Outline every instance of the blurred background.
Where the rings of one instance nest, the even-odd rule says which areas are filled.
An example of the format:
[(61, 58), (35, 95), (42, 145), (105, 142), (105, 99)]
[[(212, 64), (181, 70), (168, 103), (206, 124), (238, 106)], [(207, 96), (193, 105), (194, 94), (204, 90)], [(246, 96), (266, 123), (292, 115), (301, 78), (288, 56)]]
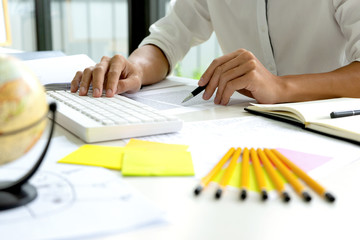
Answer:
[[(134, 50), (142, 39), (148, 35), (148, 29), (151, 24), (166, 14), (171, 4), (170, 0), (8, 0), (8, 6), (12, 39), (12, 44), (7, 47), (24, 51), (50, 50), (61, 51), (67, 55), (86, 54), (96, 62), (100, 61), (102, 55), (111, 56), (115, 54), (120, 54), (126, 57)], [(214, 33), (209, 40), (201, 45), (194, 47), (175, 68), (174, 75), (197, 79), (201, 76), (213, 59), (222, 54)]]

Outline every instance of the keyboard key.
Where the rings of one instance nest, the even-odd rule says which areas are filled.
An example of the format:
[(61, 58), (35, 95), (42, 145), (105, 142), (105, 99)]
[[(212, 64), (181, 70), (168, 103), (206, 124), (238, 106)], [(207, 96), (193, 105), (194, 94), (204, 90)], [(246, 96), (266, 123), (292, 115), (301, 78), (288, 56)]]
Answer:
[(69, 91), (60, 90), (62, 91), (47, 91), (48, 101), (56, 101), (58, 105), (57, 116), (56, 122), (75, 134), (88, 143), (126, 138), (149, 135), (173, 132), (179, 131), (182, 127), (182, 121), (176, 117), (171, 115), (164, 115), (158, 110), (129, 98), (119, 95), (117, 95), (112, 98), (103, 97), (97, 98), (92, 97), (92, 93), (90, 90), (87, 96), (79, 96), (78, 93), (72, 93)]

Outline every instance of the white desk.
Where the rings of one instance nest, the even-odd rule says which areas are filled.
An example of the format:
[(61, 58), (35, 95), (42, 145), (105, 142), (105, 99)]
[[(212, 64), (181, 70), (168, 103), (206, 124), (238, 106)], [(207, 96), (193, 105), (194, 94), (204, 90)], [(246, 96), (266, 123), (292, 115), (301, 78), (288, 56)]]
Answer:
[[(304, 202), (292, 192), (292, 201), (284, 204), (280, 199), (272, 199), (266, 202), (261, 202), (258, 195), (252, 195), (245, 201), (239, 201), (239, 191), (227, 191), (219, 201), (214, 199), (215, 185), (210, 186), (197, 197), (193, 196), (193, 190), (199, 181), (192, 177), (136, 177), (126, 178), (126, 181), (163, 209), (166, 213), (167, 224), (150, 226), (133, 231), (110, 236), (105, 236), (101, 239), (225, 239), (335, 239), (359, 239), (358, 232), (358, 217), (360, 213), (360, 193), (358, 185), (360, 181), (360, 160), (344, 167), (334, 174), (317, 180), (330, 189), (338, 197), (334, 204), (327, 203), (316, 195), (312, 193), (313, 199), (309, 204)], [(178, 116), (187, 121), (213, 119), (228, 117), (244, 116), (248, 114), (243, 111), (239, 111), (239, 107), (234, 106), (210, 109), (201, 112), (182, 114)], [(72, 141), (81, 144), (79, 140), (66, 131), (58, 127), (55, 135), (66, 135)], [(122, 144), (121, 142), (114, 141), (107, 144), (112, 145)]]
[[(96, 239), (184, 239), (188, 240), (209, 239), (345, 239), (359, 239), (358, 220), (360, 213), (360, 192), (358, 184), (360, 180), (360, 161), (356, 161), (333, 174), (317, 179), (321, 183), (332, 191), (337, 198), (335, 204), (330, 204), (321, 199), (316, 195), (312, 193), (313, 199), (309, 204), (304, 202), (292, 192), (292, 199), (290, 203), (284, 203), (279, 199), (271, 199), (266, 202), (261, 202), (258, 195), (253, 194), (245, 201), (239, 201), (239, 191), (226, 191), (220, 200), (214, 200), (214, 184), (204, 191), (197, 198), (193, 194), (194, 187), (199, 183), (195, 177), (134, 177), (124, 178), (128, 183), (143, 194), (166, 212), (166, 223), (149, 226), (131, 231), (109, 236), (104, 236)], [(185, 121), (194, 121), (244, 116), (249, 115), (239, 106), (229, 106), (209, 109), (202, 111), (181, 114), (177, 115)], [(84, 144), (81, 140), (57, 125), (54, 136), (66, 136), (69, 141), (79, 146)], [(105, 144), (116, 146), (124, 145), (124, 141), (113, 141)], [(61, 146), (53, 146), (57, 151), (61, 151)]]

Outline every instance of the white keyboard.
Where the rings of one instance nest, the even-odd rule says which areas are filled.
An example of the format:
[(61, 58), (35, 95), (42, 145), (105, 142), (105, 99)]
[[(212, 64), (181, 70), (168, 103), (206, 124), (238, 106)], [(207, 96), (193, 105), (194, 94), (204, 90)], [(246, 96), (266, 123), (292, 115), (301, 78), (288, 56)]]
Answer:
[(158, 110), (136, 101), (120, 95), (116, 95), (111, 98), (103, 97), (97, 98), (93, 98), (90, 92), (88, 96), (79, 96), (78, 93), (72, 93), (66, 90), (60, 90), (56, 91), (47, 91), (47, 97), (49, 102), (57, 102), (56, 122), (88, 143), (112, 140), (135, 137), (158, 134), (173, 132), (179, 131), (182, 127), (182, 121), (176, 117), (163, 114)]

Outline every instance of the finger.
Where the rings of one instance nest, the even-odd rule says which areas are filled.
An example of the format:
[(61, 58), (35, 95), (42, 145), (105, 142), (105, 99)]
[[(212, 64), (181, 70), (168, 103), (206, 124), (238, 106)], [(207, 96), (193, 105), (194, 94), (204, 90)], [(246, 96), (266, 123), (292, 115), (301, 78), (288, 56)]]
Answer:
[(241, 76), (250, 71), (256, 68), (257, 63), (256, 59), (252, 53), (248, 52), (249, 53), (244, 53), (239, 55), (232, 59), (222, 65), (223, 71), (220, 81), (228, 81), (240, 76)]
[(247, 74), (232, 80), (228, 82), (227, 83), (221, 96), (220, 102), (217, 104), (226, 105), (227, 105), (231, 97), (235, 91), (240, 89), (244, 94), (246, 90), (247, 91), (251, 93), (251, 90), (249, 86), (249, 83), (253, 77), (249, 76), (253, 74)]
[[(255, 69), (257, 64), (256, 60), (252, 58), (248, 60), (244, 61), (244, 59), (237, 59), (240, 58), (244, 58), (240, 56), (235, 59), (230, 61), (234, 63), (229, 62), (229, 66), (234, 66), (236, 62), (240, 64), (236, 66), (221, 74), (218, 86), (218, 88), (214, 102), (217, 104), (219, 104), (222, 97), (223, 92), (228, 82), (242, 76)], [(246, 59), (248, 58), (250, 57), (246, 57)]]
[(247, 51), (243, 49), (239, 49), (239, 50), (229, 54), (216, 59), (211, 63), (209, 67), (205, 72), (199, 82), (199, 85), (202, 86), (201, 84), (208, 84), (208, 86), (205, 91), (203, 98), (206, 100), (210, 99), (210, 98), (215, 91), (219, 84), (220, 78), (220, 77), (224, 71), (225, 72), (234, 67), (240, 64), (244, 61), (243, 59), (238, 57), (240, 55), (249, 51)]
[(83, 96), (86, 95), (87, 95), (88, 91), (92, 78), (92, 71), (94, 67), (89, 67), (84, 70), (80, 81), (80, 85), (79, 95)]
[(140, 90), (141, 85), (141, 81), (137, 76), (133, 76), (128, 78), (119, 80), (117, 85), (117, 89), (116, 93), (118, 94), (126, 92), (127, 93), (134, 93)]
[(123, 56), (118, 55), (116, 55), (111, 59), (109, 69), (107, 75), (106, 94), (107, 97), (112, 97), (116, 92), (117, 94), (117, 89), (119, 81), (122, 75), (127, 75), (125, 70), (127, 62), (126, 61)]
[(203, 99), (205, 100), (209, 100), (214, 93), (217, 87), (218, 87), (220, 75), (221, 75), (223, 70), (221, 65), (215, 69), (215, 70), (207, 85), (205, 89), (205, 91), (203, 95)]
[[(215, 70), (208, 84), (208, 86), (204, 94), (204, 99), (206, 100), (210, 99), (210, 98), (217, 88), (218, 88), (217, 92), (219, 91), (219, 86), (225, 86), (227, 81), (233, 79), (236, 75), (232, 78), (226, 77), (228, 78), (224, 78), (224, 73), (226, 73), (231, 69), (236, 69), (236, 68), (241, 62), (239, 63), (236, 59), (238, 58), (236, 57), (224, 63), (215, 68)], [(221, 88), (220, 91), (221, 89), (220, 95), (218, 92), (215, 96), (221, 96), (222, 90)]]
[[(217, 67), (227, 62), (236, 57), (237, 53), (238, 52), (233, 52), (229, 54), (227, 54), (218, 58), (214, 59), (207, 69), (203, 74), (201, 77), (204, 84), (205, 85), (210, 79), (214, 73)], [(202, 84), (201, 86), (203, 86)]]
[(245, 52), (249, 52), (248, 51), (244, 49), (240, 49), (238, 50), (220, 57), (213, 60), (209, 67), (207, 69), (203, 74), (200, 79), (199, 84), (201, 86), (203, 86), (207, 84), (218, 66), (222, 65), (227, 62), (228, 62), (233, 59), (237, 56)]
[(93, 97), (100, 97), (102, 94), (103, 87), (106, 73), (107, 73), (109, 65), (110, 59), (110, 58), (104, 56), (101, 60), (100, 63), (96, 64), (93, 70), (92, 75), (93, 95)]
[(245, 89), (240, 89), (242, 90), (237, 90), (237, 92), (245, 96), (250, 98), (254, 98), (253, 94), (251, 93), (252, 92)]
[(215, 101), (215, 104), (227, 105), (229, 103), (230, 99), (230, 98), (234, 93), (236, 89), (235, 85), (234, 87), (235, 80), (233, 80), (228, 82), (227, 82), (226, 86), (221, 96), (221, 99), (216, 103)]
[(70, 88), (71, 92), (75, 93), (73, 92), (76, 92), (79, 88), (79, 86), (83, 73), (82, 71), (78, 71), (71, 82), (71, 90)]

